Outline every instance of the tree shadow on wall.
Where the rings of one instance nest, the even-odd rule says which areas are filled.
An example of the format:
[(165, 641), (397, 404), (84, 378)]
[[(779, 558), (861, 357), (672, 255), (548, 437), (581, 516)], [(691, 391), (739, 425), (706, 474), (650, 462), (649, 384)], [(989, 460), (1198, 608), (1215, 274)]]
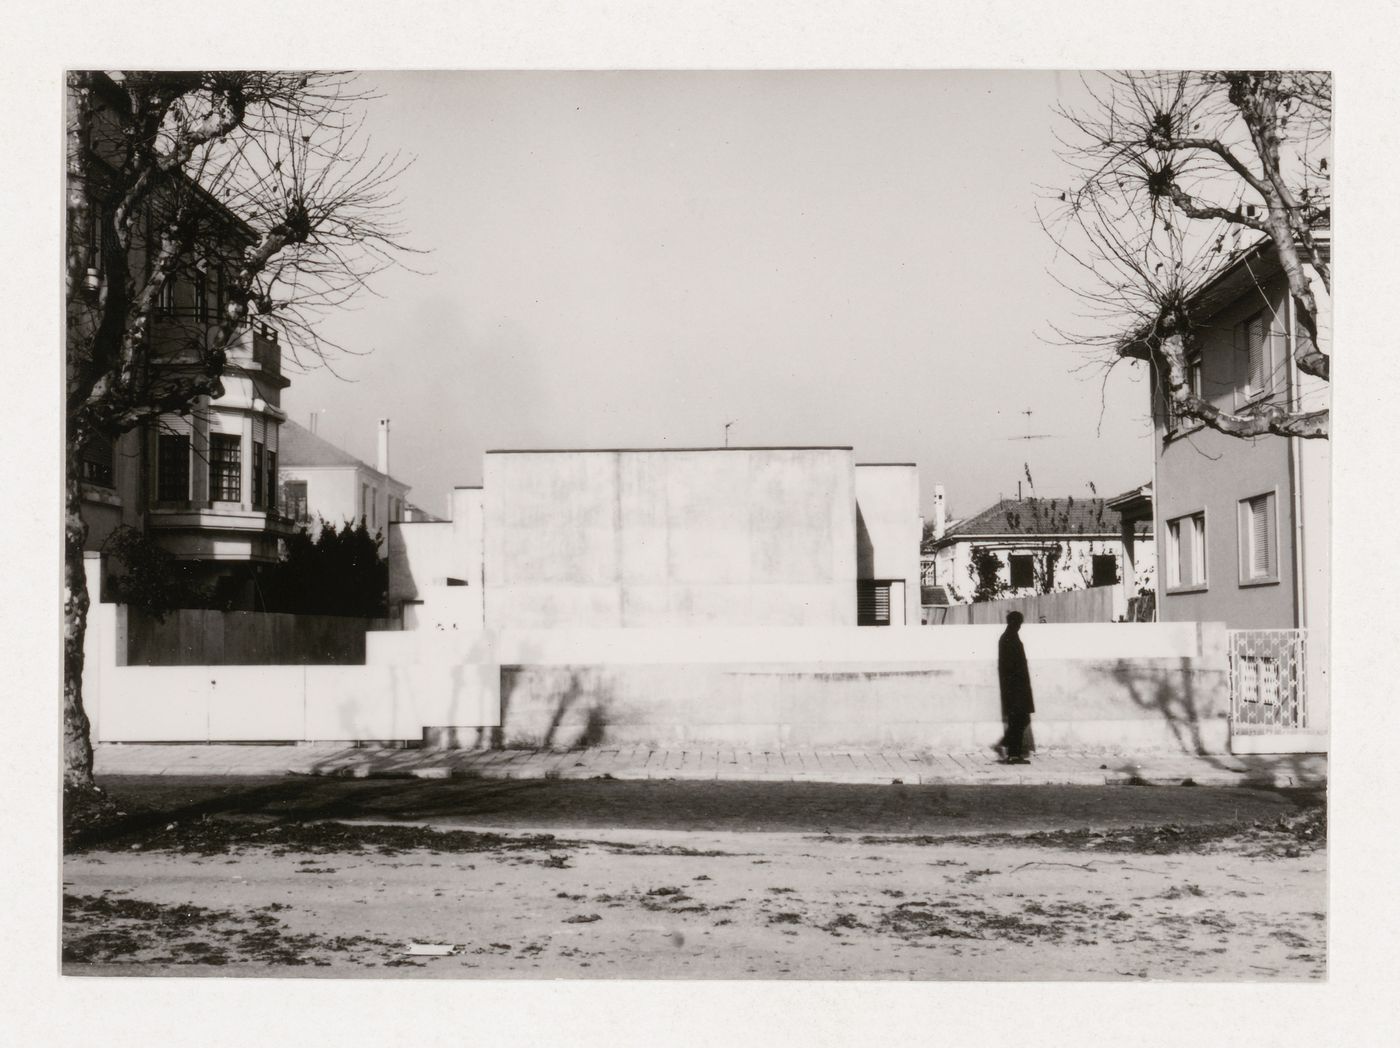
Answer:
[[(1181, 751), (1202, 758), (1211, 768), (1238, 774), (1243, 767), (1245, 784), (1272, 789), (1277, 773), (1289, 776), (1294, 784), (1317, 784), (1319, 777), (1318, 759), (1310, 754), (1235, 755), (1209, 751), (1203, 731), (1204, 723), (1196, 688), (1196, 673), (1189, 658), (1182, 657), (1177, 668), (1143, 668), (1128, 660), (1117, 660), (1108, 675), (1138, 709), (1156, 714), (1167, 724)], [(1228, 721), (1226, 737), (1228, 746)]]
[(1178, 671), (1161, 668), (1145, 669), (1128, 660), (1116, 660), (1109, 675), (1138, 709), (1156, 714), (1166, 723), (1182, 752), (1208, 757), (1207, 746), (1202, 732), (1201, 717), (1196, 697), (1194, 675), (1188, 658), (1182, 657)]
[[(612, 703), (611, 691), (599, 678), (599, 674), (570, 669), (561, 685), (556, 685), (556, 674), (543, 667), (519, 666), (502, 666), (501, 725), (491, 730), (491, 749), (534, 748), (593, 748), (606, 742)], [(510, 710), (537, 704), (541, 699), (531, 697), (541, 686), (540, 674), (543, 669), (547, 683), (548, 717), (541, 732), (522, 731), (511, 732)], [(568, 741), (563, 741), (576, 727), (578, 732)]]

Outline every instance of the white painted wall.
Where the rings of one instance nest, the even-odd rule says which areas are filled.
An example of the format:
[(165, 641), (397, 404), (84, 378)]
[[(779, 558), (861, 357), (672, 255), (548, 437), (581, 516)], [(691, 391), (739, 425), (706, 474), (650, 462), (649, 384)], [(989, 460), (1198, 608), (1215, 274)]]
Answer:
[[(1003, 540), (988, 536), (985, 540), (979, 539), (953, 542), (937, 550), (934, 557), (934, 572), (936, 584), (951, 588), (960, 603), (969, 602), (976, 589), (976, 581), (971, 573), (973, 549), (979, 545), (992, 549), (1003, 562), (999, 576), (1004, 583), (1010, 582), (1010, 555), (1028, 554), (1039, 557), (1047, 545), (1032, 538)], [(1089, 588), (1092, 578), (1092, 557), (1096, 554), (1112, 554), (1118, 558), (1120, 586), (1124, 577), (1125, 552), (1120, 538), (1095, 539), (1067, 538), (1058, 543), (1065, 552), (1056, 563), (1054, 586), (1057, 591)], [(1137, 595), (1136, 590), (1156, 578), (1156, 543), (1150, 538), (1136, 541), (1134, 545), (1136, 581), (1131, 592), (1123, 591), (1122, 602), (1126, 607), (1126, 599)], [(1031, 587), (1005, 591), (1003, 597), (1033, 596), (1038, 591)]]
[(795, 625), (855, 623), (855, 519), (853, 470), (849, 448), (487, 453), (484, 472), (486, 622), (498, 628), (571, 627), (585, 625)]
[[(824, 627), (704, 628), (622, 627), (492, 631), (448, 626), (368, 634), (365, 666), (224, 666), (152, 667), (123, 665), (125, 609), (97, 602), (90, 613), (84, 681), (85, 700), (97, 742), (420, 740), (428, 728), (501, 726), (505, 738), (567, 745), (596, 716), (615, 740), (725, 740), (734, 744), (962, 745), (991, 740), (997, 719), (996, 650), (1001, 627), (889, 628)], [(1022, 633), (1037, 690), (1037, 733), (1043, 744), (1203, 747), (1217, 751), (1225, 747), (1225, 632), (1219, 624), (1025, 626)]]
[[(920, 620), (920, 546), (922, 535), (922, 521), (919, 515), (919, 488), (917, 467), (911, 464), (856, 464), (855, 483), (858, 518), (857, 541), (857, 572), (860, 579), (901, 580), (903, 586), (892, 587), (891, 602), (892, 625), (918, 624)], [(897, 610), (904, 612), (901, 620), (897, 616)]]

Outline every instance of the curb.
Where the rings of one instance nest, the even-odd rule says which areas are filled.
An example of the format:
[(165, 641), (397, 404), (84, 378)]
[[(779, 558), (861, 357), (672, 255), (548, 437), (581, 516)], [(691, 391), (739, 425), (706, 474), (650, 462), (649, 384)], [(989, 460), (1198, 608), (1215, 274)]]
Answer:
[(1289, 788), (1327, 785), (1325, 779), (1309, 780), (1285, 774), (1250, 772), (1236, 774), (1225, 772), (1196, 775), (1077, 772), (1009, 773), (963, 776), (940, 774), (898, 776), (875, 774), (827, 775), (809, 772), (756, 772), (748, 774), (723, 774), (711, 771), (620, 769), (609, 771), (543, 768), (500, 771), (451, 765), (402, 769), (375, 769), (366, 765), (307, 771), (288, 769), (286, 774), (302, 777), (402, 780), (637, 781), (751, 782), (814, 782), (854, 785), (999, 786), (1014, 785)]

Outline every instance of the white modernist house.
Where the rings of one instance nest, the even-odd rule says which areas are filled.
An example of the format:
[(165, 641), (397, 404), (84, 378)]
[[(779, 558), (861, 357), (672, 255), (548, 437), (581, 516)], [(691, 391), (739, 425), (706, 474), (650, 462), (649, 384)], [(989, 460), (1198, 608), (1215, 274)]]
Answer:
[[(908, 464), (856, 464), (848, 446), (671, 450), (504, 451), (485, 455), (482, 486), (453, 491), (451, 521), (390, 524), (390, 597), (403, 609), (402, 629), (369, 632), (363, 665), (231, 666), (123, 666), (123, 608), (99, 604), (88, 637), (84, 695), (100, 741), (405, 740), (433, 745), (564, 747), (612, 743), (776, 749), (805, 746), (977, 748), (1001, 731), (995, 660), (1001, 626), (919, 627), (919, 504), (916, 471)], [(1226, 748), (1223, 626), (1094, 623), (1027, 626), (1023, 636), (1036, 679), (1037, 735), (1041, 745), (1147, 746), (1220, 752)]]
[(849, 447), (499, 451), (485, 455), (484, 487), (455, 489), (448, 522), (406, 522), (390, 529), (390, 602), (404, 607), (404, 624), (449, 622), (472, 626), (541, 628), (587, 626), (905, 625), (918, 623), (918, 480), (914, 464), (856, 464)]
[[(377, 466), (372, 466), (292, 421), (283, 424), (281, 455), (278, 468), (284, 514), (302, 526), (317, 529), (321, 520), (337, 525), (363, 520), (371, 533), (387, 533), (390, 524), (403, 520), (413, 512), (406, 497), (410, 487), (389, 474), (389, 419), (379, 419)], [(387, 543), (380, 552), (387, 557)]]

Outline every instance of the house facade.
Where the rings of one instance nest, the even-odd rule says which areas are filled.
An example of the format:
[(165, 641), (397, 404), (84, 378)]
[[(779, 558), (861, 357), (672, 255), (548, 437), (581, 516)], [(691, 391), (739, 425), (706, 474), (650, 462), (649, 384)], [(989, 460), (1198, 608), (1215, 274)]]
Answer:
[(390, 528), (390, 604), (403, 609), (405, 626), (522, 629), (630, 627), (915, 625), (919, 622), (917, 470), (910, 464), (855, 464), (849, 447), (488, 451), (482, 487), (454, 490), (451, 521), (398, 523)]
[[(390, 419), (379, 419), (377, 427), (377, 464), (372, 466), (291, 420), (284, 425), (282, 453), (279, 460), (278, 480), (285, 514), (298, 526), (318, 531), (321, 520), (337, 525), (363, 520), (369, 532), (387, 534), (390, 524), (411, 518), (419, 512), (406, 500), (410, 487), (389, 474)], [(387, 543), (381, 547), (381, 555), (388, 556)]]
[(1127, 616), (1128, 602), (1152, 586), (1155, 564), (1151, 519), (1124, 520), (1123, 514), (1103, 498), (1043, 498), (1003, 499), (972, 516), (941, 528), (937, 516), (922, 545), (923, 586), (939, 589), (950, 604), (967, 604), (975, 600), (1014, 598), (1095, 587), (1114, 587), (1114, 618)]
[[(1237, 696), (1249, 706), (1235, 710), (1237, 719), (1282, 717), (1294, 728), (1323, 731), (1328, 719), (1330, 484), (1330, 441), (1269, 435), (1241, 440), (1175, 415), (1155, 374), (1150, 385), (1153, 402), (1157, 546), (1163, 570), (1158, 589), (1159, 616), (1165, 621), (1222, 621), (1233, 631), (1237, 646)], [(1200, 354), (1188, 361), (1188, 380), (1197, 394), (1225, 411), (1241, 411), (1258, 402), (1277, 403), (1301, 412), (1329, 407), (1329, 384), (1299, 372), (1293, 359), (1302, 334), (1287, 282), (1271, 252), (1257, 250), (1244, 255), (1199, 295), (1195, 313), (1201, 325)], [(1319, 327), (1328, 326), (1326, 299), (1320, 301)], [(1144, 358), (1142, 348), (1129, 343), (1123, 354)], [(1290, 713), (1283, 710), (1291, 700), (1300, 704)], [(1322, 297), (1321, 281), (1313, 280), (1316, 295)]]
[[(229, 607), (253, 607), (256, 576), (279, 557), (279, 541), (293, 531), (279, 513), (276, 482), (282, 421), (281, 396), (288, 383), (281, 369), (281, 349), (275, 330), (255, 320), (238, 330), (227, 344), (222, 396), (197, 398), (187, 413), (171, 413), (111, 440), (96, 438), (82, 449), (83, 513), (89, 529), (85, 548), (100, 552), (114, 531), (124, 525), (142, 531), (191, 568), (191, 581), (211, 587), (215, 602)], [(146, 317), (153, 365), (164, 379), (200, 369), (203, 349), (215, 338), (225, 305), (226, 274), (254, 235), (244, 223), (193, 183), (179, 183), (171, 193), (199, 195), (199, 206), (207, 215), (202, 238), (179, 271), (167, 280)], [(122, 133), (124, 93), (113, 82), (99, 80), (94, 96), (92, 184), (87, 189), (95, 207), (102, 194), (103, 156), (111, 156)], [(169, 202), (160, 197), (134, 226), (127, 265), (130, 273), (150, 273), (158, 213)], [(106, 279), (100, 251), (94, 251), (84, 294), (101, 295)], [(70, 309), (69, 323), (82, 326), (82, 308)], [(98, 247), (97, 226), (86, 233)], [(70, 368), (82, 363), (70, 357)]]

